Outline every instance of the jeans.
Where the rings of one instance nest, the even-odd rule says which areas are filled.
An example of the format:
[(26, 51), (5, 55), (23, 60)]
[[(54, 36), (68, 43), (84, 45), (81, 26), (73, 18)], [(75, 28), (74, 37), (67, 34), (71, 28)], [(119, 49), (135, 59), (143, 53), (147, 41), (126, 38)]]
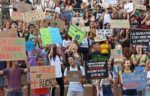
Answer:
[(103, 96), (113, 96), (112, 90), (110, 85), (102, 85), (103, 89)]
[(68, 91), (67, 96), (83, 96), (83, 92), (72, 91)]
[(19, 91), (15, 91), (9, 92), (8, 91), (7, 96), (23, 96), (23, 94), (22, 90), (17, 90)]
[(71, 11), (66, 11), (67, 23), (69, 24), (70, 23), (73, 16), (73, 12)]
[[(60, 78), (56, 78), (56, 80), (59, 86), (60, 90), (60, 95), (58, 96), (64, 96), (64, 82), (62, 77)], [(56, 87), (53, 87), (52, 90), (52, 96), (55, 96), (55, 93)]]
[(120, 66), (115, 66), (113, 67), (114, 77), (118, 77), (118, 74), (121, 69), (122, 71), (122, 67)]

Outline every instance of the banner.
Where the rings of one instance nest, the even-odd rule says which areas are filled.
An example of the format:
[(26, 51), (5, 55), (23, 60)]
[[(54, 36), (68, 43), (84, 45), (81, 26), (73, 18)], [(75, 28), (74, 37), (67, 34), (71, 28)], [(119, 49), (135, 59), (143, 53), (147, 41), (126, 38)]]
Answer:
[(122, 50), (120, 49), (112, 49), (111, 52), (111, 57), (114, 58), (122, 58), (123, 56)]
[(74, 39), (80, 44), (85, 37), (86, 35), (86, 33), (82, 31), (78, 28), (76, 27), (78, 26), (72, 25), (71, 25), (68, 32), (68, 35)]
[(52, 43), (55, 44), (62, 44), (62, 39), (58, 28), (49, 28), (50, 34), (50, 38), (52, 39)]
[(50, 32), (48, 28), (44, 28), (40, 29), (41, 38), (43, 46), (49, 45), (52, 44), (52, 39), (50, 37)]
[(123, 73), (122, 76), (123, 84), (123, 88), (128, 89), (135, 89), (142, 90), (146, 88), (147, 84), (147, 73), (145, 72), (136, 72), (132, 73)]
[(34, 66), (30, 67), (30, 75), (31, 85), (31, 89), (45, 88), (49, 88), (53, 85), (52, 84), (51, 80), (54, 78), (55, 78), (55, 67), (53, 66)]
[(28, 4), (23, 2), (20, 2), (17, 6), (17, 10), (18, 12), (22, 12), (31, 11), (32, 9), (32, 4)]
[(138, 30), (135, 29), (133, 30), (131, 30), (131, 36), (130, 34), (131, 38), (130, 36), (131, 41), (130, 39), (131, 43), (131, 44), (135, 44), (148, 45), (150, 41), (150, 30), (141, 30), (143, 29), (140, 30), (136, 29)]
[(14, 12), (13, 10), (11, 18), (13, 20), (23, 20), (23, 13), (21, 12)]
[(18, 37), (17, 30), (18, 29), (13, 28), (15, 29), (11, 28), (13, 29), (8, 29), (0, 32), (0, 38), (9, 38), (7, 37), (12, 38), (17, 38)]
[(27, 22), (32, 22), (40, 20), (43, 20), (44, 18), (44, 14), (42, 9), (40, 9), (38, 10), (28, 11), (23, 14), (23, 20)]
[(117, 4), (117, 0), (102, 0), (102, 6), (105, 8), (109, 7), (109, 5), (113, 5)]
[(111, 36), (112, 32), (112, 29), (97, 29), (96, 32), (96, 36), (98, 37), (102, 35), (104, 35)]
[(107, 63), (107, 61), (100, 61), (98, 62), (94, 61), (96, 62), (89, 61), (87, 63), (86, 61), (85, 68), (86, 79), (98, 79), (107, 78), (108, 76)]
[(25, 60), (26, 56), (25, 47), (25, 39), (23, 38), (0, 38), (0, 61), (6, 61), (21, 60)]
[(34, 48), (34, 42), (32, 41), (26, 41), (25, 43), (26, 47), (26, 51), (32, 51)]
[(80, 82), (80, 78), (82, 77), (81, 72), (82, 71), (68, 71), (67, 73), (68, 81), (71, 82)]
[(111, 28), (130, 28), (130, 25), (129, 20), (111, 20)]

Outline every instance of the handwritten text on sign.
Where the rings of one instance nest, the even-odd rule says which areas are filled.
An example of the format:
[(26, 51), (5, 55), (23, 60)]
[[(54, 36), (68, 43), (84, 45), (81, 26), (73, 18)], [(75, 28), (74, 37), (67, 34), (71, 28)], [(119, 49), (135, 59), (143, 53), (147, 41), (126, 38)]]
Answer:
[(147, 73), (145, 72), (136, 72), (127, 74), (123, 73), (122, 75), (123, 81), (123, 88), (128, 89), (141, 89), (139, 90), (144, 89), (145, 89), (147, 85)]
[(55, 79), (55, 67), (53, 66), (33, 66), (35, 67), (30, 67), (30, 73), (31, 85), (31, 89), (43, 88), (47, 88), (51, 87), (52, 83), (51, 81), (54, 77)]
[(21, 38), (0, 38), (0, 61), (5, 61), (20, 60), (24, 60), (26, 56), (25, 53), (26, 55), (25, 50), (25, 39)]
[(88, 61), (90, 62), (86, 62), (85, 67), (86, 78), (89, 79), (96, 79), (107, 78), (108, 77), (108, 73), (106, 61), (92, 62)]
[(140, 44), (145, 45), (149, 44), (150, 40), (150, 30), (132, 30), (131, 33), (131, 44)]

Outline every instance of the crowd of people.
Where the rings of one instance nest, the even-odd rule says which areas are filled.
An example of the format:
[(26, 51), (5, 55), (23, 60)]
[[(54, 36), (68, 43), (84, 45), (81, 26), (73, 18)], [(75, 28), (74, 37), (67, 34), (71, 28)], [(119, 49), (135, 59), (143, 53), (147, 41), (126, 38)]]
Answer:
[[(150, 21), (149, 0), (140, 0), (142, 5), (146, 7), (146, 10), (140, 9), (137, 8), (135, 2), (131, 0), (115, 0), (118, 2), (115, 4), (110, 4), (106, 7), (103, 3), (103, 0), (44, 0), (8, 0), (8, 5), (13, 6), (13, 9), (5, 10), (1, 9), (2, 13), (4, 11), (12, 12), (13, 11), (17, 12), (18, 11), (16, 6), (19, 2), (23, 2), (31, 5), (32, 9), (30, 10), (35, 10), (42, 9), (45, 14), (45, 10), (54, 10), (54, 20), (59, 19), (65, 22), (64, 28), (62, 32), (60, 32), (62, 40), (63, 40), (62, 44), (51, 44), (43, 46), (40, 32), (40, 28), (44, 28), (38, 23), (42, 21), (32, 22), (28, 23), (20, 20), (12, 20), (11, 16), (7, 18), (3, 21), (3, 25), (1, 31), (16, 28), (17, 32), (19, 38), (25, 38), (25, 41), (30, 41), (34, 42), (35, 47), (33, 51), (26, 52), (27, 57), (26, 60), (4, 61), (0, 61), (0, 96), (4, 96), (5, 93), (8, 96), (55, 96), (56, 85), (50, 88), (30, 89), (30, 80), (29, 76), (30, 66), (48, 66), (52, 65), (55, 66), (55, 71), (56, 75), (55, 82), (59, 85), (60, 91), (60, 96), (84, 96), (84, 84), (92, 84), (92, 91), (91, 89), (92, 96), (146, 96), (144, 90), (140, 91), (136, 89), (124, 89), (122, 85), (123, 85), (122, 74), (124, 73), (143, 72), (147, 72), (148, 87), (150, 87), (150, 69), (149, 50), (145, 49), (144, 45), (140, 44), (132, 45), (130, 41), (131, 30), (134, 29), (150, 30)], [(85, 62), (93, 60), (92, 55), (97, 55), (106, 56), (109, 58), (107, 62), (108, 72), (108, 78), (90, 80), (86, 80), (85, 66)], [(68, 34), (69, 27), (72, 25), (72, 18), (76, 17), (83, 17), (83, 21), (84, 27), (89, 27), (90, 30), (95, 29), (95, 35), (91, 31), (87, 33), (85, 38), (80, 45), (74, 38), (71, 38)], [(112, 29), (113, 31), (111, 35), (107, 36), (106, 40), (98, 41), (95, 40), (96, 34), (96, 29)], [(111, 19), (119, 20), (128, 20), (130, 23), (130, 28), (111, 28)], [(79, 82), (69, 82), (67, 75), (67, 71), (80, 71), (81, 75)], [(111, 49), (118, 49), (122, 50), (122, 57), (114, 58), (111, 53)], [(127, 12), (127, 10), (124, 10), (124, 3), (134, 3), (132, 12)], [(68, 85), (68, 90), (66, 95), (64, 91), (65, 89), (64, 85)], [(45, 20), (52, 20), (51, 16), (46, 15)], [(80, 27), (79, 21), (76, 25)], [(3, 0), (1, 0), (1, 4), (3, 4)], [(147, 45), (148, 49), (150, 45)]]

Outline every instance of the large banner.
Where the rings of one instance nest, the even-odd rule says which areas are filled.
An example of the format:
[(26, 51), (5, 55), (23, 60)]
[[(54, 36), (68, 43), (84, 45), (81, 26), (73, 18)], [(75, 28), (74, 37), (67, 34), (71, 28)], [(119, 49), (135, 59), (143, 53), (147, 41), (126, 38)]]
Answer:
[(129, 20), (111, 20), (111, 28), (130, 28), (130, 25)]
[(17, 12), (13, 11), (11, 15), (11, 19), (14, 20), (23, 20), (23, 13), (21, 12)]
[(12, 29), (8, 29), (0, 32), (0, 38), (17, 38), (18, 37), (17, 30), (18, 29), (13, 28)]
[(133, 29), (135, 30), (131, 30), (131, 35), (130, 40), (131, 38), (130, 42), (131, 40), (131, 44), (135, 44), (148, 45), (150, 41), (150, 30), (139, 30)]
[(107, 78), (108, 76), (107, 63), (107, 61), (100, 61), (98, 62), (94, 61), (96, 62), (89, 61), (87, 63), (86, 61), (85, 68), (86, 79), (98, 79)]
[(21, 60), (25, 60), (26, 59), (25, 44), (25, 39), (21, 38), (0, 38), (0, 61), (6, 61)]
[(86, 32), (81, 31), (77, 26), (73, 25), (71, 25), (68, 32), (68, 35), (74, 39), (80, 44), (85, 37), (86, 36)]
[(23, 20), (27, 22), (32, 22), (40, 20), (43, 20), (44, 18), (45, 17), (42, 9), (40, 9), (38, 10), (28, 11), (23, 14)]
[(146, 88), (147, 84), (147, 73), (145, 72), (136, 72), (132, 73), (123, 73), (122, 76), (123, 84), (123, 88), (128, 89), (140, 89), (141, 90)]
[(30, 75), (31, 85), (31, 89), (45, 88), (49, 88), (53, 85), (52, 84), (51, 80), (54, 78), (55, 78), (55, 67), (53, 66), (32, 66), (34, 67), (30, 67)]

